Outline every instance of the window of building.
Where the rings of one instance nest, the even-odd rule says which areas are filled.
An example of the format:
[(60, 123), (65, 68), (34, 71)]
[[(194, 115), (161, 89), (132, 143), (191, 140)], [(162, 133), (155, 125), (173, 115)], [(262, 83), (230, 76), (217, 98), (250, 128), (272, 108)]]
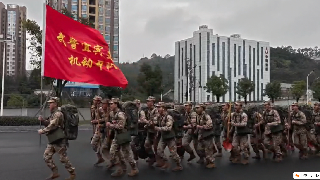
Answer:
[(87, 18), (88, 17), (87, 14), (83, 14), (81, 15), (83, 18)]
[(217, 37), (217, 70), (220, 71), (220, 37)]
[(182, 51), (181, 56), (181, 65), (182, 69), (181, 73), (182, 77), (184, 73), (184, 48), (182, 48), (181, 51)]
[(236, 50), (237, 50), (237, 46), (238, 45), (234, 44), (234, 77), (238, 76), (237, 75), (236, 71), (237, 67), (237, 59), (236, 61), (237, 57)]
[(201, 33), (199, 33), (199, 62), (201, 62), (201, 46), (202, 48), (201, 41)]
[(73, 10), (71, 11), (77, 11), (78, 10), (78, 6), (73, 5), (71, 9)]
[(225, 46), (225, 42), (222, 42), (222, 64), (223, 62), (222, 66), (222, 70), (224, 75), (225, 75), (225, 64), (226, 63), (225, 59), (226, 61), (225, 56), (226, 51)]
[(114, 51), (118, 51), (118, 46), (116, 45), (114, 45)]
[(181, 64), (180, 53), (181, 53), (180, 46), (180, 42), (178, 42), (178, 55), (179, 53), (178, 58), (178, 78), (180, 78), (180, 68)]
[(216, 49), (215, 51), (216, 46), (215, 48), (215, 43), (212, 43), (212, 65), (215, 65), (215, 55)]
[(241, 46), (238, 46), (238, 75), (241, 75)]
[[(82, 9), (81, 7), (82, 11), (87, 11), (87, 6), (86, 5), (82, 5)], [(73, 7), (73, 6), (72, 5), (72, 7)], [(75, 10), (76, 10), (76, 9), (75, 8)]]
[[(259, 56), (260, 58), (259, 53), (259, 42), (257, 42), (257, 63), (258, 67), (260, 63), (259, 60), (260, 62)], [(258, 95), (258, 97), (259, 97), (259, 96)]]
[(201, 75), (202, 77), (201, 70), (201, 66), (199, 66), (199, 84), (201, 87), (201, 81), (202, 83), (201, 79), (202, 81)]
[(210, 34), (211, 33), (207, 32), (207, 77), (209, 80), (210, 76)]
[(249, 77), (248, 77), (251, 81), (251, 57), (252, 59), (251, 52), (251, 46), (249, 46)]
[(119, 37), (118, 36), (114, 36), (114, 41), (118, 42), (119, 41)]

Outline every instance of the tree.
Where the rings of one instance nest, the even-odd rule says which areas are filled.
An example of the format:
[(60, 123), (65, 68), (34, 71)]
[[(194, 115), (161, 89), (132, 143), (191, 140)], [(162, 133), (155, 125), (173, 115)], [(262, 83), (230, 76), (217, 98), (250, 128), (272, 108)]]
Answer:
[[(31, 58), (30, 63), (37, 69), (41, 69), (42, 48), (42, 34), (43, 32), (38, 24), (33, 20), (27, 19), (27, 20), (23, 22), (23, 27), (27, 32), (30, 36), (29, 40), (30, 44), (28, 48), (31, 52)], [(61, 98), (62, 92), (62, 91), (64, 87), (68, 81), (67, 81), (59, 79), (56, 80), (57, 84), (55, 88), (55, 93), (57, 97)], [(89, 27), (94, 27), (94, 24), (91, 22), (86, 18), (79, 18), (79, 22), (86, 25), (91, 26)], [(66, 9), (64, 9), (60, 12), (67, 16), (74, 19), (74, 15)], [(55, 79), (49, 78), (45, 78), (45, 83), (48, 84), (53, 83)], [(39, 71), (35, 71), (40, 74), (41, 70)]]
[(264, 94), (268, 96), (272, 101), (273, 104), (274, 102), (274, 100), (279, 97), (281, 96), (281, 86), (280, 82), (276, 81), (272, 82), (271, 82), (266, 85), (266, 89), (263, 91), (265, 91)]
[(315, 81), (317, 82), (314, 82), (311, 88), (313, 91), (313, 98), (317, 99), (320, 103), (320, 81)]
[(246, 105), (247, 103), (247, 96), (253, 92), (255, 87), (255, 85), (253, 81), (251, 81), (247, 78), (242, 78), (237, 85), (236, 89), (237, 87), (236, 93), (242, 97), (244, 98), (245, 102)]
[(159, 65), (156, 65), (153, 71), (152, 68), (149, 64), (145, 63), (143, 63), (140, 68), (140, 72), (137, 78), (137, 81), (139, 85), (140, 86), (139, 91), (148, 95), (149, 96), (153, 96), (158, 93), (160, 93), (163, 91), (162, 88), (162, 71)]
[(293, 84), (292, 89), (292, 93), (293, 97), (296, 99), (297, 103), (301, 97), (305, 92), (306, 88), (306, 82), (304, 81), (296, 81)]
[(7, 103), (8, 108), (9, 107), (11, 107), (18, 108), (16, 107), (22, 108), (20, 107), (25, 107), (27, 106), (27, 102), (22, 96), (18, 95), (12, 94), (9, 99)]
[(225, 95), (228, 91), (229, 87), (228, 84), (228, 80), (223, 76), (217, 77), (219, 76), (212, 75), (208, 80), (205, 87), (204, 87), (207, 91), (207, 92), (212, 94), (212, 96), (216, 96), (217, 100), (218, 103), (219, 101), (221, 96)]
[(117, 87), (112, 87), (100, 86), (100, 90), (102, 91), (105, 96), (106, 97), (110, 99), (113, 97), (120, 97), (122, 92), (121, 93), (122, 89)]

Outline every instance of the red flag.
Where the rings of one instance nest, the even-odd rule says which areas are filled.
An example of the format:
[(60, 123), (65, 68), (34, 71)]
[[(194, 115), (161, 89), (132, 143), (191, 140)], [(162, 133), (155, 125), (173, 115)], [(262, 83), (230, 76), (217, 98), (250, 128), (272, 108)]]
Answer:
[(44, 51), (45, 57), (43, 68), (44, 66), (44, 76), (58, 79), (62, 79), (74, 82), (79, 82), (124, 88), (127, 86), (128, 82), (122, 72), (114, 63), (111, 57), (108, 45), (99, 31), (82, 24), (64, 15), (47, 5), (46, 6), (45, 53)]

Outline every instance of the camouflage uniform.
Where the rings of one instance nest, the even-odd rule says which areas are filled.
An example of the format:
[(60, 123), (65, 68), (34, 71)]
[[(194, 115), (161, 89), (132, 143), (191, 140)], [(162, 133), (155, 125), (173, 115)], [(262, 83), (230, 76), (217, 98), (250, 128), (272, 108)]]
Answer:
[(221, 130), (222, 121), (221, 116), (213, 118), (212, 119), (214, 126), (214, 141), (217, 148), (218, 154), (217, 152), (216, 157), (222, 157), (222, 151), (221, 136), (222, 128)]
[[(313, 123), (314, 121), (315, 131), (315, 132), (317, 144), (320, 144), (320, 112), (319, 110), (315, 111), (314, 109), (312, 116), (313, 114), (312, 119)], [(319, 106), (320, 105), (319, 103), (315, 103), (315, 105)], [(320, 153), (318, 152), (317, 156), (320, 156)], [(319, 148), (318, 151), (320, 150)]]
[[(146, 126), (147, 130), (147, 135), (144, 146), (145, 146), (145, 149), (148, 154), (149, 158), (149, 164), (150, 166), (153, 165), (156, 160), (155, 154), (156, 156), (157, 152), (157, 147), (160, 139), (156, 135), (156, 133), (154, 129), (154, 125), (153, 121), (154, 117), (156, 117), (158, 113), (156, 107), (151, 108), (153, 109), (148, 109), (148, 111), (146, 115), (146, 118), (148, 122)], [(149, 96), (147, 100), (147, 101), (151, 101), (155, 102), (155, 98), (151, 96)], [(156, 166), (159, 167), (161, 166), (161, 163), (158, 161)], [(159, 159), (158, 156), (157, 159)], [(152, 148), (153, 145), (153, 150)]]
[(255, 112), (253, 116), (254, 125), (258, 126), (255, 128), (254, 126), (253, 131), (253, 132), (254, 133), (250, 134), (250, 140), (251, 146), (253, 150), (256, 154), (257, 155), (252, 158), (256, 159), (261, 159), (259, 150), (262, 150), (264, 154), (263, 154), (265, 159), (266, 156), (265, 151), (265, 149), (262, 143), (263, 139), (263, 119), (262, 115), (258, 112)]
[[(296, 148), (300, 150), (300, 158), (302, 159), (306, 159), (307, 157), (307, 147), (308, 149), (307, 140), (307, 131), (305, 126), (307, 122), (305, 114), (299, 110), (297, 111), (293, 111), (291, 114), (291, 123), (293, 127), (294, 144), (296, 147)], [(292, 106), (298, 106), (298, 104), (297, 103), (293, 103)]]
[[(267, 110), (263, 112), (263, 120), (265, 125), (264, 142), (265, 147), (270, 151), (274, 152), (275, 158), (276, 156), (276, 161), (281, 161), (282, 159), (282, 154), (280, 146), (281, 146), (282, 140), (282, 130), (277, 132), (271, 132), (271, 128), (281, 125), (281, 120), (279, 114), (276, 110), (272, 109), (271, 110)], [(272, 146), (271, 144), (272, 141)]]
[[(232, 150), (235, 156), (235, 158), (233, 161), (233, 163), (238, 163), (240, 159), (240, 153), (241, 151), (243, 153), (244, 157), (243, 165), (248, 163), (249, 154), (248, 147), (248, 135), (241, 135), (241, 136), (237, 134), (239, 130), (237, 129), (240, 127), (245, 127), (247, 126), (248, 118), (247, 114), (241, 110), (239, 111), (241, 112), (233, 112), (231, 115), (231, 124), (234, 128), (235, 126), (235, 132), (233, 136), (232, 143)], [(242, 103), (234, 103), (241, 106), (242, 106)], [(239, 150), (239, 145), (240, 147), (240, 152)]]
[[(117, 171), (110, 175), (114, 176), (118, 176), (122, 175), (123, 171), (123, 169), (121, 165), (121, 151), (123, 154), (124, 158), (130, 165), (132, 169), (131, 173), (127, 174), (130, 176), (133, 176), (139, 173), (138, 169), (136, 165), (136, 161), (133, 158), (131, 154), (132, 154), (132, 149), (131, 151), (130, 143), (120, 144), (117, 143), (117, 135), (124, 133), (128, 131), (127, 123), (125, 114), (117, 108), (117, 110), (112, 112), (111, 112), (110, 116), (112, 117), (112, 125), (111, 130), (112, 128), (115, 132), (115, 137), (112, 141), (110, 151), (110, 162), (118, 167)], [(111, 103), (119, 103), (119, 100), (116, 98), (112, 98), (110, 102)]]
[(311, 150), (315, 152), (317, 150), (319, 151), (320, 150), (319, 145), (317, 141), (315, 129), (316, 128), (315, 123), (315, 119), (318, 118), (319, 114), (318, 112), (313, 111), (312, 113), (312, 117), (311, 119), (307, 119), (307, 126), (306, 124), (307, 132), (307, 139), (309, 143), (311, 143), (312, 147), (311, 145)]
[[(67, 156), (67, 147), (68, 143), (66, 139), (60, 139), (53, 143), (48, 143), (43, 156), (44, 160), (48, 167), (52, 170), (53, 174), (52, 173), (51, 179), (53, 179), (59, 177), (58, 170), (52, 158), (55, 153), (58, 153), (60, 157), (60, 162), (63, 163), (66, 169), (70, 174), (71, 176), (66, 180), (71, 180), (75, 179), (75, 169), (72, 165)], [(47, 125), (42, 131), (43, 134), (48, 134), (54, 131), (58, 128), (64, 128), (64, 118), (62, 112), (58, 111), (58, 109), (55, 109), (55, 110), (51, 112), (51, 115), (48, 120), (45, 121), (44, 124)], [(57, 103), (59, 102), (59, 98), (55, 97), (53, 97), (47, 102), (50, 103)]]
[(208, 168), (214, 168), (215, 166), (214, 149), (213, 138), (214, 134), (213, 129), (213, 123), (211, 117), (204, 111), (205, 109), (205, 105), (203, 104), (198, 104), (195, 109), (202, 108), (203, 111), (199, 114), (197, 114), (201, 111), (197, 111), (196, 119), (192, 119), (192, 123), (193, 127), (197, 127), (195, 134), (198, 134), (198, 141), (196, 149), (197, 150), (199, 155), (200, 155), (200, 158), (205, 157), (207, 165), (205, 166)]
[[(194, 152), (190, 146), (190, 144), (193, 140), (194, 147), (197, 147), (198, 144), (196, 143), (198, 142), (195, 134), (194, 133), (195, 128), (192, 128), (192, 124), (191, 123), (192, 119), (196, 119), (196, 113), (191, 110), (191, 112), (185, 112), (185, 121), (184, 125), (187, 126), (188, 126), (189, 129), (187, 129), (183, 137), (182, 141), (182, 145), (187, 153), (191, 154), (190, 155), (189, 159), (187, 160), (188, 162), (194, 159), (195, 157), (195, 156)], [(186, 103), (185, 106), (187, 105), (192, 107), (192, 103)]]
[[(228, 136), (228, 119), (229, 111), (227, 110), (222, 110), (221, 115), (222, 122), (223, 128), (223, 136), (222, 138), (224, 142), (227, 140)], [(229, 131), (229, 140), (231, 144), (232, 140), (234, 133), (234, 129), (232, 126)], [(234, 157), (235, 156), (233, 151), (230, 151), (230, 155), (229, 160), (232, 161), (233, 161)], [(224, 104), (221, 106), (225, 106), (228, 104)], [(230, 107), (230, 104), (229, 105)]]
[[(175, 139), (175, 135), (173, 127), (173, 123), (174, 121), (172, 117), (173, 116), (168, 115), (166, 111), (161, 115), (159, 113), (154, 119), (155, 123), (159, 126), (155, 127), (155, 130), (160, 133), (160, 138), (161, 136), (157, 149), (157, 154), (164, 162), (163, 166), (160, 168), (165, 169), (169, 168), (168, 160), (164, 152), (165, 148), (168, 146), (172, 158), (178, 166), (172, 170), (175, 171), (182, 170), (181, 160), (178, 154), (177, 153), (177, 148)], [(161, 103), (160, 103), (156, 106), (166, 108), (165, 104)]]
[[(138, 134), (142, 132), (142, 134), (145, 130), (144, 127), (146, 119), (145, 112), (140, 108), (142, 107), (139, 107), (138, 112), (139, 119), (138, 122)], [(133, 150), (134, 159), (137, 160), (138, 160), (138, 151), (136, 147), (138, 143), (139, 145), (139, 137), (137, 136), (132, 136), (132, 140), (130, 144), (131, 146), (132, 152)], [(135, 103), (139, 103), (140, 105), (140, 100), (135, 100)]]

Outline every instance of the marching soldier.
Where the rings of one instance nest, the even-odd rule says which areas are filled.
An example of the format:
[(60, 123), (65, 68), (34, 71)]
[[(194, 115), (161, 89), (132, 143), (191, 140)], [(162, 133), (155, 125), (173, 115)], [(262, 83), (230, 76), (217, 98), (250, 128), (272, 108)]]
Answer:
[(191, 147), (190, 146), (191, 141), (193, 141), (194, 147), (197, 147), (197, 142), (198, 142), (196, 138), (197, 138), (195, 134), (194, 135), (194, 130), (195, 130), (192, 126), (192, 119), (195, 119), (196, 117), (196, 113), (192, 111), (192, 104), (191, 102), (187, 102), (184, 104), (185, 108), (185, 121), (184, 128), (186, 131), (182, 140), (182, 143), (185, 150), (190, 156), (188, 160), (187, 161), (189, 162), (196, 158), (195, 154)]
[[(224, 103), (226, 104), (222, 104), (222, 111), (221, 116), (223, 127), (223, 140), (224, 142), (227, 138), (228, 128), (228, 119), (232, 117), (229, 117), (229, 115), (230, 103)], [(231, 127), (229, 133), (229, 138), (230, 142), (232, 142), (232, 138), (234, 134), (234, 129), (235, 128)], [(234, 155), (233, 151), (230, 151), (230, 155), (229, 160), (232, 161), (233, 161), (234, 157)]]
[(251, 158), (257, 159), (261, 159), (260, 153), (260, 149), (263, 153), (263, 158), (265, 159), (267, 154), (263, 144), (263, 136), (264, 129), (263, 118), (261, 114), (257, 111), (253, 113), (253, 125), (254, 123), (252, 134), (250, 134), (250, 140), (251, 146), (256, 155), (257, 156), (255, 156)]
[[(314, 110), (312, 116), (312, 122), (314, 122), (315, 129), (316, 139), (317, 143), (320, 144), (320, 103), (318, 102), (317, 101), (314, 105)], [(320, 149), (316, 149), (318, 150), (317, 155), (318, 156), (320, 156)]]
[[(154, 117), (158, 114), (157, 109), (154, 105), (155, 103), (155, 99), (153, 96), (149, 96), (147, 100), (148, 111), (147, 112), (146, 117), (147, 121), (147, 125), (145, 126), (147, 129), (147, 137), (145, 141), (145, 149), (149, 156), (148, 162), (150, 167), (151, 166), (157, 161), (156, 167), (160, 167), (162, 166), (162, 162), (160, 162), (160, 158), (155, 156), (157, 156), (157, 147), (159, 140), (156, 136), (156, 133), (154, 129), (154, 125), (153, 121)], [(152, 148), (153, 146), (153, 150)]]
[(101, 117), (103, 117), (103, 110), (101, 106), (101, 102), (102, 98), (99, 96), (95, 96), (93, 99), (93, 104), (91, 108), (91, 115), (92, 119), (91, 122), (95, 130), (94, 134), (92, 138), (91, 143), (93, 149), (97, 155), (98, 161), (93, 165), (96, 166), (104, 162), (106, 160), (104, 160), (100, 151), (101, 146), (101, 142), (104, 138), (105, 134), (104, 135), (105, 124), (105, 120)]
[(110, 152), (111, 160), (110, 158), (111, 163), (116, 165), (117, 169), (114, 173), (111, 174), (111, 176), (121, 176), (123, 173), (123, 168), (120, 161), (119, 154), (120, 153), (122, 152), (126, 161), (130, 164), (131, 168), (131, 172), (127, 174), (129, 175), (127, 176), (136, 176), (139, 172), (136, 163), (131, 154), (132, 152), (130, 145), (131, 139), (129, 128), (130, 128), (125, 115), (120, 109), (119, 99), (117, 98), (112, 98), (109, 103), (110, 104), (110, 108), (112, 112), (112, 122), (107, 122), (107, 127), (114, 130), (115, 132), (115, 136), (113, 140), (111, 145)]
[(59, 153), (61, 163), (63, 163), (65, 167), (70, 174), (70, 177), (65, 180), (74, 180), (76, 175), (75, 173), (75, 169), (72, 165), (67, 156), (67, 152), (68, 142), (66, 138), (65, 140), (65, 135), (63, 130), (64, 128), (64, 118), (62, 112), (58, 110), (59, 98), (53, 97), (48, 101), (51, 114), (48, 120), (44, 120), (41, 116), (38, 118), (46, 127), (43, 129), (38, 130), (38, 134), (46, 134), (48, 138), (49, 143), (48, 143), (45, 151), (43, 156), (47, 166), (51, 169), (52, 175), (46, 179), (48, 180), (55, 179), (59, 177), (58, 170), (54, 162), (53, 161), (52, 157), (55, 153)]
[[(140, 100), (137, 99), (133, 102), (135, 102), (138, 109), (138, 117), (139, 115), (138, 124), (138, 134), (141, 133), (143, 133), (145, 131), (144, 126), (145, 126), (147, 122), (145, 114), (145, 112), (141, 109), (140, 104)], [(137, 162), (138, 158), (138, 152), (136, 148), (136, 146), (139, 142), (139, 140), (138, 136), (132, 136), (131, 147), (133, 152), (134, 158)]]
[(298, 103), (294, 103), (292, 104), (292, 108), (293, 112), (291, 114), (291, 124), (293, 128), (294, 144), (296, 147), (296, 148), (300, 150), (299, 154), (299, 158), (302, 159), (307, 159), (308, 155), (307, 152), (308, 145), (307, 144), (307, 131), (305, 126), (307, 122), (305, 114), (299, 110)]
[(198, 154), (200, 157), (200, 159), (206, 159), (206, 168), (214, 168), (215, 166), (214, 150), (213, 137), (214, 136), (213, 131), (213, 123), (210, 117), (205, 111), (205, 105), (203, 104), (200, 104), (196, 105), (196, 118), (192, 120), (192, 123), (193, 127), (196, 127), (195, 134), (198, 134), (198, 144), (196, 148), (199, 153)]
[(217, 148), (217, 155), (216, 153), (215, 157), (222, 157), (222, 150), (221, 137), (222, 127), (221, 129), (222, 121), (221, 117), (220, 115), (216, 115), (216, 116), (213, 120), (212, 118), (214, 125), (214, 141)]
[(306, 123), (307, 133), (307, 138), (309, 142), (310, 142), (312, 146), (311, 149), (313, 153), (320, 150), (320, 148), (316, 138), (315, 125), (315, 118), (317, 118), (319, 106), (320, 105), (316, 102), (314, 105), (314, 109), (312, 113), (312, 117), (311, 119), (307, 119), (307, 125)]
[[(232, 162), (237, 163), (241, 162), (243, 164), (248, 164), (249, 152), (247, 146), (248, 148), (248, 135), (250, 132), (249, 128), (247, 127), (248, 117), (246, 113), (242, 111), (242, 103), (240, 102), (236, 102), (235, 105), (235, 110), (236, 111), (231, 114), (231, 120), (230, 124), (235, 128), (235, 132), (232, 141), (232, 150), (235, 156)], [(244, 159), (241, 159), (240, 153), (241, 151), (243, 153)], [(240, 147), (240, 152), (239, 150), (239, 145)]]
[(177, 148), (175, 138), (175, 133), (173, 128), (173, 124), (174, 120), (173, 120), (172, 116), (168, 115), (167, 110), (167, 109), (169, 105), (164, 104), (163, 102), (159, 102), (157, 106), (158, 112), (157, 116), (155, 117), (154, 118), (155, 124), (159, 124), (155, 128), (156, 131), (160, 133), (161, 134), (156, 134), (161, 137), (159, 143), (157, 151), (158, 155), (163, 161), (164, 162), (162, 167), (161, 168), (161, 169), (166, 170), (170, 166), (168, 162), (168, 160), (164, 152), (165, 148), (168, 146), (169, 149), (171, 154), (172, 159), (174, 160), (177, 166), (171, 171), (181, 171), (183, 168), (181, 164), (181, 160), (178, 154), (177, 153)]
[(265, 124), (265, 130), (264, 134), (265, 134), (264, 140), (264, 144), (266, 148), (270, 151), (274, 153), (275, 161), (278, 162), (282, 161), (283, 156), (282, 153), (281, 148), (283, 127), (281, 123), (281, 120), (279, 114), (277, 110), (273, 109), (271, 103), (269, 102), (265, 102), (264, 104), (265, 110), (263, 113), (263, 121), (260, 122), (256, 127), (259, 125)]

